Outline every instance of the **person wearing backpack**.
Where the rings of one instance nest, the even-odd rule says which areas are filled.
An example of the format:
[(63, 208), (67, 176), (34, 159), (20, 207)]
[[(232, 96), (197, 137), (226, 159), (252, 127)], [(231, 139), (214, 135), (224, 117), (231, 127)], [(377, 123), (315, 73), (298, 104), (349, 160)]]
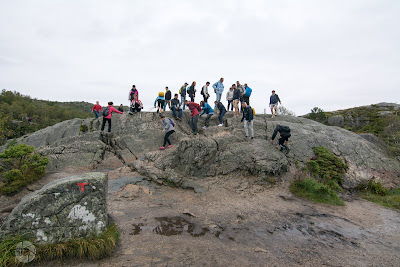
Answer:
[(206, 129), (209, 127), (209, 119), (213, 116), (214, 112), (213, 108), (207, 103), (201, 100), (200, 105), (201, 106), (203, 111), (202, 112), (200, 115), (200, 118), (205, 112), (207, 115), (207, 116), (205, 120), (205, 125), (201, 128)]
[[(175, 94), (174, 97), (175, 98), (171, 100), (171, 105), (172, 111), (174, 115), (175, 119), (183, 121), (182, 120), (182, 110), (181, 105), (178, 98), (178, 94)], [(178, 111), (178, 116), (177, 114)]]
[(196, 83), (194, 80), (191, 85), (188, 89), (187, 92), (191, 100), (191, 102), (194, 102), (195, 97), (196, 89), (195, 90)]
[(221, 101), (221, 97), (224, 89), (224, 85), (223, 84), (224, 78), (221, 77), (220, 80), (213, 84), (214, 91), (216, 94), (216, 101), (219, 102)]
[(226, 99), (228, 102), (227, 110), (229, 111), (229, 107), (231, 106), (231, 112), (233, 109), (233, 97), (234, 87), (236, 87), (236, 86), (234, 83), (233, 86), (228, 90), (226, 95)]
[(179, 93), (181, 96), (181, 102), (183, 106), (183, 110), (185, 110), (185, 106), (184, 102), (186, 101), (186, 95), (187, 91), (186, 86), (187, 88), (188, 83), (184, 82), (186, 83), (180, 88)]
[(198, 135), (198, 129), (197, 125), (199, 116), (199, 111), (201, 111), (201, 109), (200, 105), (194, 102), (190, 102), (187, 100), (185, 100), (184, 104), (188, 107), (191, 112), (190, 126), (191, 126), (193, 136), (194, 135)]
[(99, 105), (99, 101), (96, 101), (96, 104), (93, 106), (92, 111), (93, 112), (94, 112), (96, 119), (99, 117), (100, 111), (103, 111), (101, 105)]
[(291, 137), (290, 128), (287, 126), (285, 126), (277, 125), (275, 129), (274, 130), (270, 143), (273, 144), (273, 141), (279, 131), (280, 137), (278, 141), (278, 142), (280, 149), (280, 151), (284, 152), (286, 154), (288, 153), (290, 149), (289, 148), (286, 144), (285, 146), (285, 142), (288, 142), (289, 137)]
[(277, 111), (278, 101), (281, 105), (281, 102), (278, 95), (276, 93), (275, 95), (275, 90), (272, 90), (272, 95), (270, 97), (270, 101), (269, 105), (271, 110), (271, 114), (272, 114), (271, 118), (274, 118)]
[(249, 99), (251, 95), (252, 91), (252, 90), (246, 83), (244, 84), (245, 90), (243, 97), (243, 101), (247, 103), (248, 106), (249, 104)]
[(211, 83), (207, 81), (206, 83), (207, 84), (202, 87), (201, 93), (203, 96), (203, 100), (206, 104), (207, 102), (207, 101), (210, 96), (208, 93), (208, 87), (210, 84)]
[(137, 98), (137, 95), (134, 95), (134, 98), (131, 103), (129, 114), (132, 115), (134, 111), (135, 112), (139, 112), (143, 109), (143, 105), (141, 101)]
[(222, 103), (220, 102), (215, 101), (214, 103), (218, 110), (219, 116), (218, 116), (220, 124), (217, 126), (221, 127), (224, 126), (223, 122), (223, 118), (226, 112), (227, 112), (226, 109)]
[(175, 125), (173, 121), (169, 118), (168, 118), (163, 115), (161, 115), (161, 119), (164, 125), (163, 133), (164, 131), (165, 133), (163, 145), (163, 146), (160, 147), (160, 150), (164, 150), (167, 143), (169, 144), (167, 148), (171, 148), (172, 146), (172, 145), (169, 139), (169, 136), (175, 132), (174, 129)]
[(129, 102), (130, 102), (134, 99), (134, 95), (137, 95), (137, 99), (138, 98), (138, 94), (139, 94), (135, 86), (136, 85), (132, 85), (132, 88), (129, 94)]
[(243, 115), (240, 124), (245, 120), (244, 125), (245, 133), (245, 137), (247, 138), (249, 137), (248, 128), (250, 128), (251, 136), (251, 141), (254, 137), (254, 128), (253, 130), (254, 116), (253, 109), (245, 102), (243, 102), (242, 105), (243, 111)]
[(166, 90), (165, 95), (165, 110), (167, 106), (168, 104), (168, 106), (171, 111), (171, 102), (172, 94), (168, 87), (165, 87)]
[(101, 130), (103, 133), (105, 126), (106, 122), (108, 122), (108, 132), (111, 132), (111, 120), (112, 114), (113, 112), (117, 112), (117, 113), (121, 114), (123, 113), (117, 110), (113, 107), (113, 102), (108, 102), (108, 106), (103, 110), (103, 120)]
[(164, 92), (159, 92), (158, 96), (155, 100), (154, 104), (154, 108), (158, 107), (157, 108), (157, 113), (162, 113), (165, 109), (165, 103)]

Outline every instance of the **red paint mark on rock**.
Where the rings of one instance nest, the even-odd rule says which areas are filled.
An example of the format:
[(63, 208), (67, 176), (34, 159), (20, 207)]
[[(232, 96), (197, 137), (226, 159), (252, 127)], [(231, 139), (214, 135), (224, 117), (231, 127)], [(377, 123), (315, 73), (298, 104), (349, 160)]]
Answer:
[(84, 186), (89, 184), (87, 183), (77, 183), (78, 186), (80, 186), (81, 190), (82, 193), (84, 190)]

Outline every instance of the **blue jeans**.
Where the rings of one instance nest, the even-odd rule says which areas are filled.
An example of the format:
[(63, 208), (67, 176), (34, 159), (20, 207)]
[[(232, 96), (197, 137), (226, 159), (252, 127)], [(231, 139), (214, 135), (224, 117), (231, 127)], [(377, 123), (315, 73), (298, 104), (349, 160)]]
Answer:
[(220, 112), (218, 119), (219, 117), (219, 120), (220, 124), (223, 124), (223, 118), (226, 112), (227, 111), (224, 111)]
[(172, 106), (172, 108), (171, 106), (175, 119), (176, 117), (181, 118), (182, 116), (182, 110), (180, 107), (178, 110), (179, 115), (177, 116), (176, 111), (177, 111), (175, 106)]
[(218, 94), (217, 92), (216, 97), (216, 101), (219, 102), (220, 102), (222, 94)]
[(93, 111), (97, 120), (98, 116), (99, 118), (99, 111), (93, 110)]
[(185, 110), (184, 100), (185, 101), (186, 100), (186, 96), (182, 96), (181, 94), (181, 103), (183, 107), (183, 110)]

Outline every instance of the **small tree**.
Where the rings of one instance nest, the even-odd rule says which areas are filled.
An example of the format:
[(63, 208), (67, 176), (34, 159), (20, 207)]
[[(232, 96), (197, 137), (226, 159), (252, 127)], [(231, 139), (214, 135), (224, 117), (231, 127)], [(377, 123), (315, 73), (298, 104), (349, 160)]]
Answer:
[(315, 108), (311, 109), (311, 113), (309, 113), (306, 117), (313, 120), (320, 122), (326, 122), (327, 118), (327, 116), (323, 109), (317, 107), (313, 107)]
[(296, 116), (294, 112), (289, 110), (286, 108), (280, 105), (279, 107), (278, 105), (278, 110), (279, 114), (284, 115), (292, 116)]

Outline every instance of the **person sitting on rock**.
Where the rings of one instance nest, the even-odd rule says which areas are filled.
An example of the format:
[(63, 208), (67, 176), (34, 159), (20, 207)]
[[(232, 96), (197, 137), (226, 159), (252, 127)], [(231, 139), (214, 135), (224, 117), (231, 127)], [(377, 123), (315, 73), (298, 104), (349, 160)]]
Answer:
[(111, 130), (111, 122), (112, 112), (116, 112), (120, 114), (122, 114), (123, 113), (117, 110), (113, 107), (113, 102), (108, 102), (108, 106), (103, 110), (103, 120), (101, 130), (103, 133), (105, 126), (106, 122), (108, 122), (108, 131), (110, 134)]
[(120, 104), (119, 109), (118, 107), (118, 111), (123, 112), (124, 111), (123, 104)]
[(273, 133), (270, 143), (273, 144), (273, 141), (279, 131), (280, 137), (278, 141), (278, 142), (280, 149), (280, 151), (283, 151), (286, 155), (289, 151), (289, 148), (286, 144), (285, 146), (285, 142), (287, 143), (290, 136), (291, 136), (290, 129), (288, 126), (285, 126), (277, 125)]
[(165, 103), (164, 92), (159, 92), (158, 96), (155, 101), (154, 104), (154, 108), (156, 108), (156, 103), (157, 105), (157, 113), (162, 112), (165, 110)]
[(227, 112), (226, 109), (222, 103), (220, 102), (215, 101), (214, 103), (218, 110), (217, 113), (220, 115), (218, 116), (220, 124), (217, 126), (221, 127), (224, 126), (223, 122), (223, 118), (226, 112)]
[(187, 100), (185, 100), (184, 104), (188, 107), (191, 112), (190, 126), (191, 126), (193, 136), (194, 135), (198, 135), (198, 129), (197, 125), (199, 116), (199, 111), (201, 111), (201, 109), (200, 105), (194, 102), (190, 102)]
[(100, 111), (103, 111), (101, 105), (99, 105), (99, 101), (96, 101), (96, 104), (93, 106), (92, 111), (93, 112), (94, 112), (96, 119), (99, 117)]
[(175, 132), (174, 129), (175, 124), (173, 122), (170, 118), (168, 118), (163, 115), (161, 115), (161, 120), (163, 121), (164, 127), (163, 132), (165, 132), (164, 140), (163, 145), (164, 146), (160, 147), (160, 150), (164, 150), (167, 143), (169, 144), (167, 148), (171, 148), (172, 146), (172, 145), (169, 139), (169, 136)]
[(143, 105), (141, 101), (139, 100), (137, 95), (132, 96), (134, 97), (131, 103), (130, 110), (129, 114), (133, 115), (133, 112), (139, 112), (143, 109)]
[[(175, 94), (173, 99), (171, 101), (171, 108), (174, 115), (175, 119), (182, 120), (182, 111), (181, 104), (178, 98), (178, 94)], [(178, 111), (178, 116), (177, 114)]]
[(245, 120), (244, 125), (245, 133), (245, 137), (247, 138), (249, 137), (248, 128), (250, 128), (251, 134), (251, 139), (255, 138), (254, 137), (254, 131), (253, 127), (254, 117), (253, 110), (246, 102), (242, 102), (243, 114), (240, 124)]
[(202, 112), (200, 115), (200, 118), (205, 112), (207, 115), (207, 116), (205, 120), (205, 125), (201, 128), (206, 129), (209, 127), (209, 120), (214, 113), (214, 112), (213, 108), (206, 102), (202, 101), (200, 102), (200, 106), (201, 106), (203, 111)]

